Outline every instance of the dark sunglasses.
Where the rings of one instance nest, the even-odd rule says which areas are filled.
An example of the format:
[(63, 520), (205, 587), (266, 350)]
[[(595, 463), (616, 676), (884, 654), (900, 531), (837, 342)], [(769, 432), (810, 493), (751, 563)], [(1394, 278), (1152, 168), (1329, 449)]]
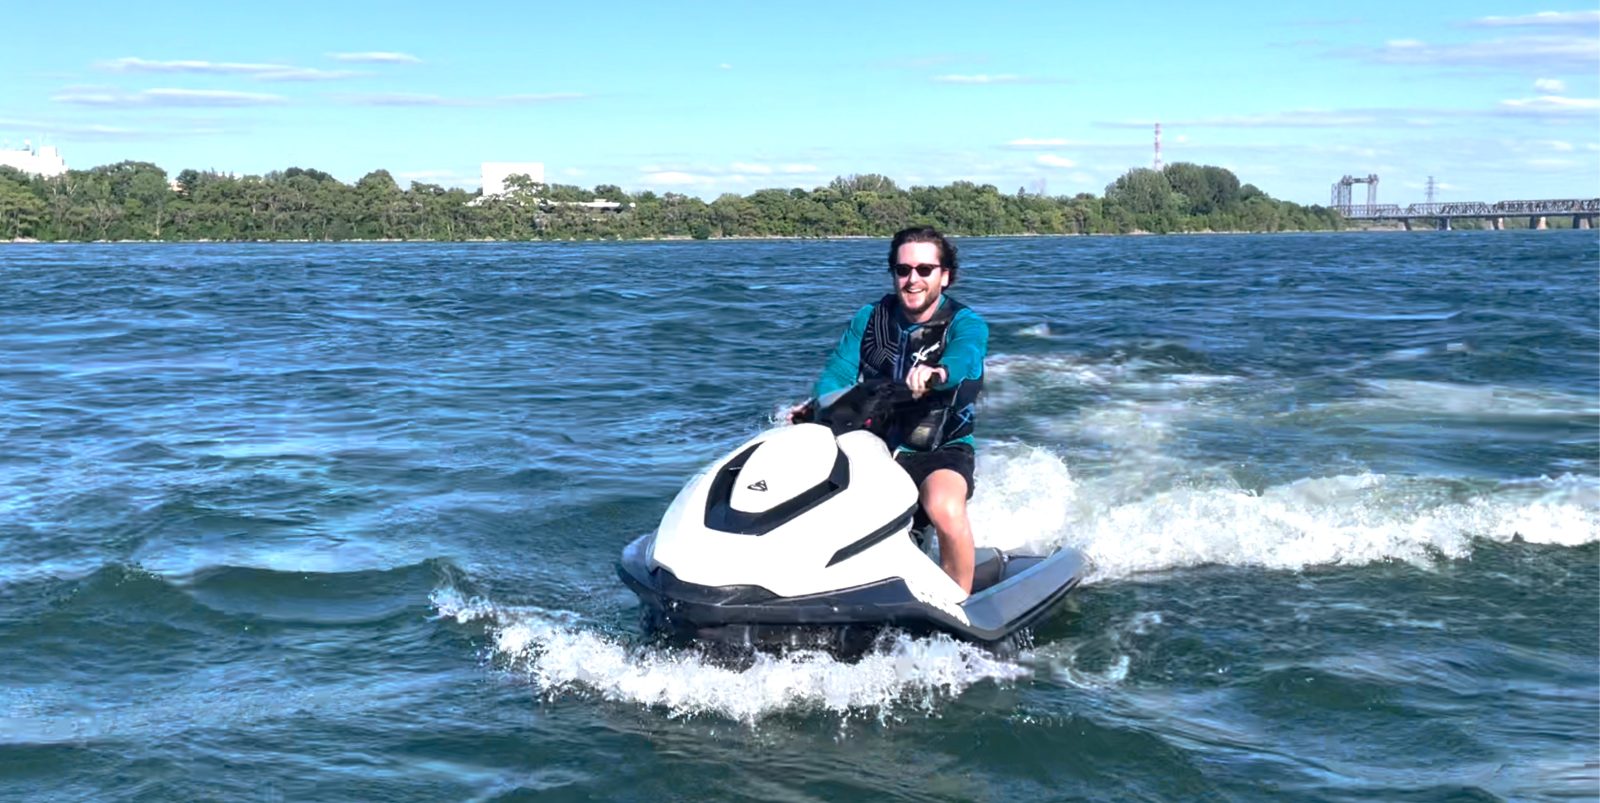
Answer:
[(897, 263), (892, 266), (891, 270), (898, 278), (907, 278), (914, 269), (920, 277), (925, 278), (929, 277), (934, 271), (940, 269), (942, 266), (938, 264), (926, 264), (912, 265), (901, 263)]

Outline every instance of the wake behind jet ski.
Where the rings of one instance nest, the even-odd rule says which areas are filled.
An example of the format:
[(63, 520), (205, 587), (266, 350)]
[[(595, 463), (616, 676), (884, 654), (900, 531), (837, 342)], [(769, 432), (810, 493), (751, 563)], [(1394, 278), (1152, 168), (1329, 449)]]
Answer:
[(618, 576), (640, 597), (648, 623), (668, 633), (723, 641), (796, 644), (796, 634), (846, 628), (861, 633), (894, 627), (917, 633), (942, 632), (974, 642), (996, 645), (1040, 620), (1080, 581), (1089, 567), (1081, 552), (1066, 547), (1046, 556), (979, 550), (972, 595), (967, 595), (922, 549), (912, 530), (919, 492), (882, 439), (896, 411), (911, 400), (905, 386), (874, 380), (854, 386), (819, 404), (815, 422), (772, 428), (741, 445), (681, 489), (655, 530), (625, 547), (618, 565)]

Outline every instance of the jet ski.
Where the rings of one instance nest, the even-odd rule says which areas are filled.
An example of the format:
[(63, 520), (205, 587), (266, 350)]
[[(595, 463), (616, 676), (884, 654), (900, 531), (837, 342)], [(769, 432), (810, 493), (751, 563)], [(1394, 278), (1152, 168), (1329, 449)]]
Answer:
[(751, 645), (815, 646), (832, 634), (852, 634), (857, 641), (889, 627), (920, 634), (940, 632), (985, 645), (1008, 644), (1052, 611), (1086, 574), (1090, 565), (1079, 551), (1066, 547), (1046, 555), (1011, 553), (989, 548), (977, 549), (973, 592), (967, 596), (922, 545), (933, 540), (931, 528), (916, 529), (919, 490), (891, 454), (885, 438), (895, 414), (911, 402), (911, 392), (899, 383), (864, 382), (814, 404), (814, 422), (775, 427), (752, 438), (688, 482), (668, 507), (656, 530), (627, 544), (616, 567), (620, 578), (640, 599), (647, 628), (666, 635)]

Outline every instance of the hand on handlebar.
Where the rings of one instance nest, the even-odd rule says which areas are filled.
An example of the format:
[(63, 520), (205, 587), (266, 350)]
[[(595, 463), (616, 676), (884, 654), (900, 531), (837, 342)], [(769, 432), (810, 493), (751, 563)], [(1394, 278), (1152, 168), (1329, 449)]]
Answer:
[(816, 400), (808, 400), (792, 407), (787, 411), (786, 420), (791, 424), (807, 423), (815, 421), (816, 415)]
[(906, 377), (905, 384), (911, 391), (914, 398), (920, 398), (935, 385), (946, 380), (948, 376), (948, 370), (940, 366), (922, 364), (912, 367)]

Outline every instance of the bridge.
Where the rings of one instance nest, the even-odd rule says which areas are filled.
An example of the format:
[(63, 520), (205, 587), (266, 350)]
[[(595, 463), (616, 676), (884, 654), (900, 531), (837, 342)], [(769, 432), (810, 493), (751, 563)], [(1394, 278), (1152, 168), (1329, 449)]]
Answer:
[[(1493, 229), (1503, 229), (1505, 217), (1527, 216), (1530, 229), (1546, 229), (1548, 216), (1572, 215), (1573, 228), (1591, 229), (1600, 213), (1600, 198), (1583, 199), (1518, 200), (1491, 203), (1473, 202), (1418, 203), (1405, 206), (1376, 203), (1377, 175), (1363, 177), (1346, 176), (1333, 185), (1331, 209), (1350, 221), (1399, 221), (1410, 231), (1413, 220), (1424, 219), (1437, 221), (1437, 228), (1444, 230), (1450, 229), (1452, 220), (1463, 218), (1487, 219)], [(1367, 204), (1351, 203), (1351, 185), (1367, 183)]]

